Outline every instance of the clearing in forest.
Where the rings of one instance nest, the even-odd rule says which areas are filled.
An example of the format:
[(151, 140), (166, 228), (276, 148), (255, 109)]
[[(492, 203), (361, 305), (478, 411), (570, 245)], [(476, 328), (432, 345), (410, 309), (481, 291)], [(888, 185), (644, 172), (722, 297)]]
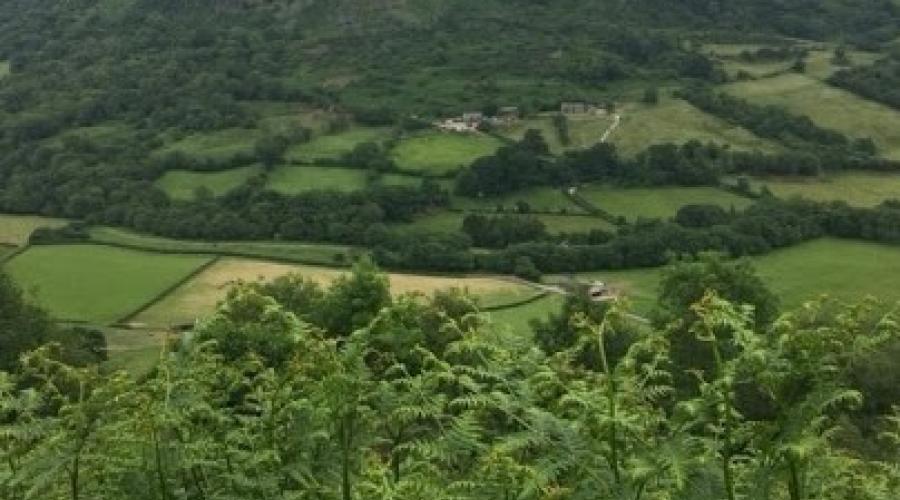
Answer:
[(18, 284), (57, 319), (98, 324), (110, 324), (135, 311), (187, 277), (211, 259), (205, 256), (166, 255), (93, 245), (56, 245), (32, 247), (3, 265)]
[[(134, 318), (136, 324), (160, 327), (188, 324), (213, 312), (218, 302), (225, 298), (230, 287), (240, 281), (265, 281), (296, 272), (323, 285), (348, 272), (340, 269), (282, 264), (255, 260), (227, 258), (219, 261)], [(447, 277), (391, 273), (389, 277), (392, 293), (399, 294), (418, 292), (426, 294), (455, 287), (467, 289), (474, 296), (479, 297), (484, 306), (493, 306), (525, 300), (538, 294), (533, 288), (500, 277)]]

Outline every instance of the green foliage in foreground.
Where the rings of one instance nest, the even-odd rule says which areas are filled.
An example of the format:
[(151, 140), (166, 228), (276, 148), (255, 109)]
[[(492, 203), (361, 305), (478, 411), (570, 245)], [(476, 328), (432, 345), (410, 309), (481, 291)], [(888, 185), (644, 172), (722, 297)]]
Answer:
[[(55, 360), (52, 346), (24, 356), (18, 374), (0, 374), (0, 499), (16, 499), (341, 499), (608, 499), (889, 500), (900, 486), (896, 446), (900, 431), (900, 416), (869, 414), (885, 437), (884, 446), (865, 454), (853, 448), (854, 412), (870, 394), (857, 368), (900, 338), (897, 318), (870, 303), (852, 307), (812, 305), (800, 313), (781, 316), (764, 330), (754, 324), (752, 307), (729, 303), (712, 292), (704, 294), (681, 321), (654, 331), (636, 329), (618, 305), (572, 316), (569, 341), (548, 355), (520, 337), (507, 335), (486, 325), (465, 296), (447, 293), (424, 301), (411, 298), (389, 299), (384, 278), (365, 266), (325, 294), (303, 280), (241, 287), (146, 378), (137, 382), (123, 373), (105, 374), (94, 368), (73, 368)], [(685, 337), (706, 347), (713, 362), (692, 391), (677, 391), (671, 352)], [(338, 314), (305, 315), (323, 304)], [(341, 318), (332, 330), (321, 327)]]

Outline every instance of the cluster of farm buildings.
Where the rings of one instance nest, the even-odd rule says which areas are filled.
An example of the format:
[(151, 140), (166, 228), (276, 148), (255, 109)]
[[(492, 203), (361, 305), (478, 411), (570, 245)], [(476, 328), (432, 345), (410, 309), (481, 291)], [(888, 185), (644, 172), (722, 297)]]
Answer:
[[(521, 115), (519, 108), (515, 106), (500, 107), (495, 116), (488, 116), (482, 112), (468, 112), (456, 117), (452, 117), (435, 122), (434, 126), (441, 130), (451, 132), (478, 132), (484, 125), (497, 126), (510, 125), (520, 119)], [(567, 115), (606, 115), (608, 107), (584, 102), (563, 102), (560, 106), (560, 113)]]

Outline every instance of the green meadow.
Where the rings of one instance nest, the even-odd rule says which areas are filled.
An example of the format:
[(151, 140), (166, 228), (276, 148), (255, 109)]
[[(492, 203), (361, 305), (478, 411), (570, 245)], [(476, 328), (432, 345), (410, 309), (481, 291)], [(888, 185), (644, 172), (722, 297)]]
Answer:
[(316, 190), (332, 190), (346, 192), (358, 191), (364, 189), (367, 184), (367, 172), (363, 170), (338, 167), (304, 166), (282, 166), (272, 171), (269, 176), (267, 187), (281, 193), (291, 195)]
[(795, 73), (788, 73), (776, 77), (730, 84), (724, 87), (726, 92), (749, 100), (756, 103), (782, 106), (792, 112), (807, 116), (820, 126), (836, 130), (857, 138), (868, 137), (874, 140), (885, 157), (900, 160), (900, 112), (889, 107), (826, 84), (812, 77)]
[(389, 139), (392, 130), (388, 128), (354, 127), (340, 133), (319, 135), (314, 137), (311, 141), (289, 147), (285, 157), (290, 161), (314, 162), (325, 159), (337, 159), (342, 155), (351, 151), (359, 144), (366, 142), (379, 142)]
[(68, 321), (80, 321), (97, 324), (111, 324), (142, 307), (209, 261), (209, 256), (166, 255), (93, 245), (34, 246), (3, 265), (18, 284), (56, 318)]
[[(758, 273), (781, 300), (784, 308), (789, 310), (797, 307), (824, 294), (836, 299), (853, 302), (867, 296), (872, 296), (887, 302), (900, 301), (900, 289), (897, 285), (897, 278), (900, 274), (900, 248), (865, 242), (824, 238), (750, 259)], [(637, 270), (588, 273), (579, 276), (587, 280), (601, 280), (622, 291), (631, 301), (638, 312), (647, 312), (655, 301), (662, 269)]]
[(624, 155), (633, 155), (654, 144), (671, 142), (680, 144), (692, 140), (731, 145), (735, 149), (750, 150), (775, 151), (780, 149), (779, 145), (771, 141), (760, 138), (743, 128), (734, 126), (720, 119), (699, 110), (685, 101), (661, 96), (658, 104), (629, 103), (621, 107), (621, 125), (609, 136), (609, 141), (615, 144)]
[(161, 178), (156, 181), (156, 185), (168, 194), (174, 200), (190, 200), (194, 199), (196, 192), (199, 188), (206, 188), (215, 196), (221, 196), (242, 185), (249, 179), (264, 172), (260, 165), (254, 165), (215, 172), (199, 172), (180, 170), (172, 170), (165, 173)]
[(792, 177), (761, 177), (750, 180), (754, 188), (758, 190), (765, 186), (776, 196), (780, 198), (800, 197), (816, 201), (844, 201), (853, 206), (866, 207), (876, 206), (889, 199), (900, 199), (900, 175), (884, 173), (864, 172), (853, 172), (814, 178)]
[(623, 188), (600, 185), (589, 185), (579, 189), (579, 194), (595, 206), (617, 216), (623, 216), (630, 220), (641, 218), (668, 218), (674, 216), (681, 207), (690, 204), (712, 204), (721, 206), (726, 209), (740, 209), (753, 204), (751, 200), (714, 187), (670, 187), (648, 188)]
[(419, 172), (430, 175), (442, 175), (453, 172), (470, 165), (475, 159), (493, 154), (503, 143), (494, 137), (482, 134), (469, 134), (429, 131), (416, 134), (401, 140), (393, 150), (391, 154), (398, 167), (404, 170)]

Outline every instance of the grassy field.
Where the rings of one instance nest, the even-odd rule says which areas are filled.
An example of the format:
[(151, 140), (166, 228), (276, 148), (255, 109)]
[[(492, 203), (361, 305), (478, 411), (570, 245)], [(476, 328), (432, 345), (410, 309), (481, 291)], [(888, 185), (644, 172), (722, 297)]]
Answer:
[(314, 190), (333, 190), (345, 192), (350, 192), (364, 189), (367, 184), (367, 173), (363, 170), (338, 167), (329, 167), (307, 166), (294, 167), (282, 166), (271, 172), (267, 187), (275, 191), (285, 194), (292, 195)]
[(291, 147), (285, 155), (288, 160), (296, 161), (313, 162), (324, 159), (336, 159), (345, 153), (349, 152), (357, 145), (364, 142), (380, 142), (389, 138), (391, 134), (391, 129), (387, 128), (353, 127), (341, 133), (316, 136), (311, 141)]
[(0, 78), (2, 78), (10, 74), (10, 63), (7, 61), (0, 61)]
[(589, 185), (580, 189), (579, 193), (592, 204), (614, 215), (623, 216), (630, 220), (640, 218), (668, 218), (674, 216), (682, 206), (690, 204), (715, 204), (727, 209), (732, 208), (741, 209), (751, 204), (752, 200), (712, 187), (672, 187), (650, 188), (619, 188), (600, 185)]
[[(225, 297), (230, 286), (240, 281), (270, 280), (289, 273), (299, 273), (308, 278), (326, 284), (347, 271), (330, 268), (288, 265), (255, 260), (227, 258), (216, 263), (135, 318), (135, 323), (157, 327), (162, 327), (192, 323), (197, 318), (210, 314), (218, 302)], [(487, 307), (524, 300), (537, 294), (532, 288), (502, 278), (488, 277), (444, 277), (389, 273), (392, 292), (398, 294), (418, 292), (428, 294), (435, 291), (454, 287), (467, 289)]]
[(27, 243), (29, 237), (34, 230), (43, 227), (54, 228), (64, 226), (68, 222), (62, 219), (36, 216), (20, 215), (8, 215), (0, 214), (0, 245), (15, 246), (20, 246)]
[(791, 72), (777, 77), (731, 84), (724, 87), (727, 92), (759, 104), (769, 104), (782, 106), (795, 113), (808, 116), (820, 126), (840, 131), (851, 137), (870, 137), (876, 142), (884, 156), (894, 159), (900, 159), (900, 112), (889, 107), (862, 98), (851, 93), (828, 85), (812, 77)]
[(190, 156), (220, 160), (228, 159), (239, 153), (252, 154), (255, 142), (261, 135), (262, 131), (255, 129), (230, 128), (217, 131), (189, 135), (163, 147), (157, 152), (164, 153), (180, 152)]
[(234, 242), (211, 242), (176, 240), (141, 234), (119, 229), (104, 227), (91, 228), (90, 235), (92, 241), (114, 245), (122, 245), (145, 250), (172, 253), (190, 253), (232, 255), (289, 261), (312, 264), (333, 265), (338, 260), (349, 263), (352, 259), (365, 252), (361, 249), (338, 245), (263, 241), (257, 242), (248, 241)]
[(231, 169), (219, 172), (198, 172), (179, 170), (168, 171), (161, 178), (156, 181), (156, 185), (166, 192), (173, 200), (189, 200), (193, 199), (198, 188), (205, 187), (215, 196), (220, 196), (240, 186), (253, 176), (258, 175), (264, 170), (258, 165), (250, 166)]
[(477, 158), (490, 155), (496, 151), (503, 143), (493, 137), (481, 134), (464, 134), (430, 131), (411, 136), (402, 140), (392, 151), (392, 156), (397, 165), (405, 170), (437, 175), (448, 173), (470, 165)]
[(423, 178), (417, 176), (401, 174), (383, 174), (376, 181), (384, 186), (419, 187), (423, 182)]
[(609, 136), (609, 141), (615, 144), (624, 155), (633, 155), (654, 144), (669, 142), (681, 143), (696, 139), (702, 142), (713, 142), (721, 144), (728, 144), (737, 149), (748, 150), (776, 151), (781, 147), (775, 143), (758, 137), (745, 129), (731, 125), (722, 120), (701, 111), (684, 101), (661, 96), (659, 104), (649, 105), (637, 103), (629, 103), (621, 107), (621, 125)]
[(817, 201), (844, 201), (853, 206), (866, 207), (875, 206), (888, 199), (900, 199), (900, 175), (883, 173), (861, 172), (854, 172), (819, 178), (785, 177), (763, 177), (750, 180), (756, 191), (765, 185), (775, 196), (782, 198), (801, 197)]
[(531, 335), (530, 321), (538, 319), (544, 319), (550, 314), (560, 312), (564, 300), (563, 296), (554, 294), (522, 306), (487, 313), (492, 322), (499, 327), (509, 327), (511, 331), (518, 334), (527, 335)]
[(14, 246), (2, 243), (0, 243), (0, 262), (2, 262), (4, 258), (12, 254), (18, 248)]
[(29, 293), (33, 293), (37, 302), (48, 309), (55, 318), (71, 321), (83, 321), (99, 324), (110, 324), (139, 308), (207, 262), (210, 257), (198, 256), (164, 255), (93, 245), (62, 245), (58, 246), (34, 247), (6, 262), (5, 267), (13, 278)]
[(553, 114), (543, 116), (539, 116), (519, 121), (509, 127), (501, 129), (500, 133), (504, 136), (514, 140), (520, 140), (528, 129), (535, 129), (540, 131), (553, 153), (559, 154), (566, 150), (586, 148), (598, 143), (606, 130), (610, 127), (613, 122), (612, 116), (606, 115), (571, 115), (567, 116), (569, 128), (570, 144), (565, 146), (561, 143), (557, 129), (553, 124)]
[(573, 203), (558, 189), (550, 187), (536, 187), (522, 190), (505, 196), (484, 198), (453, 197), (452, 206), (458, 209), (484, 211), (494, 211), (501, 207), (504, 211), (513, 211), (519, 202), (526, 202), (533, 212), (570, 213), (583, 213), (582, 209)]
[[(896, 285), (896, 278), (900, 273), (900, 248), (865, 242), (825, 238), (751, 259), (758, 272), (768, 285), (780, 298), (785, 309), (793, 309), (824, 294), (845, 301), (858, 301), (869, 294), (888, 302), (900, 301), (900, 289)], [(581, 278), (602, 280), (623, 291), (630, 299), (639, 313), (646, 312), (654, 302), (662, 269), (649, 269), (645, 270), (602, 272), (584, 274)]]

